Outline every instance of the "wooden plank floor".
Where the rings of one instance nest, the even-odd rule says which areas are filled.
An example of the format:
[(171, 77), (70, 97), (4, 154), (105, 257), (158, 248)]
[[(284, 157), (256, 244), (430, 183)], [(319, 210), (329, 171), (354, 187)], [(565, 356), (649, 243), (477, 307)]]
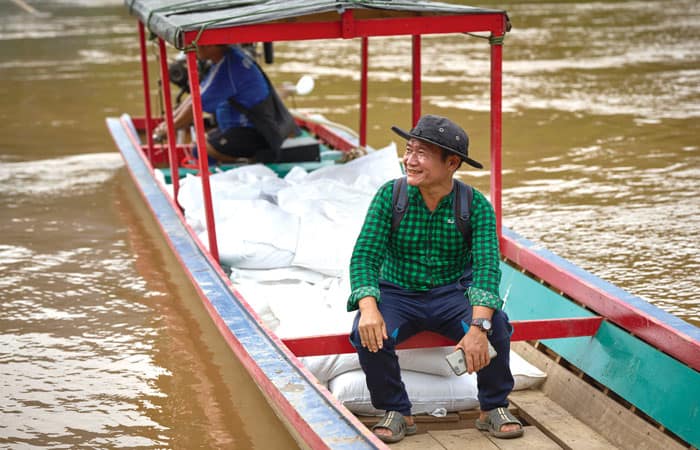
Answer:
[[(474, 421), (478, 414), (476, 410), (450, 413), (445, 417), (415, 416), (419, 433), (389, 447), (394, 449), (444, 450), (453, 448), (496, 449), (614, 449), (629, 450), (684, 449), (688, 448), (667, 435), (656, 425), (645, 420), (634, 412), (586, 382), (583, 378), (561, 366), (532, 345), (523, 342), (512, 344), (515, 350), (533, 364), (547, 373), (547, 379), (539, 388), (512, 392), (509, 398), (511, 412), (525, 424), (525, 433), (523, 437), (510, 440), (497, 439), (474, 428)], [(379, 418), (359, 417), (370, 428)]]
[[(550, 399), (540, 390), (531, 389), (513, 392), (510, 397), (511, 405), (511, 412), (525, 424), (525, 432), (523, 437), (514, 439), (498, 439), (474, 428), (473, 421), (478, 416), (478, 411), (468, 411), (457, 414), (453, 413), (444, 418), (434, 418), (427, 416), (415, 416), (418, 427), (418, 433), (390, 446), (392, 449), (411, 450), (445, 450), (466, 448), (487, 450), (534, 449), (571, 449), (575, 450), (604, 449), (613, 449), (618, 448), (591, 428), (570, 414)], [(371, 426), (379, 418), (360, 418), (366, 425)]]
[(454, 450), (468, 448), (472, 450), (510, 450), (561, 449), (561, 447), (534, 426), (526, 426), (524, 437), (509, 440), (492, 438), (487, 432), (481, 432), (474, 428), (470, 428), (458, 430), (437, 430), (408, 437), (398, 443), (389, 445), (392, 449), (411, 450)]

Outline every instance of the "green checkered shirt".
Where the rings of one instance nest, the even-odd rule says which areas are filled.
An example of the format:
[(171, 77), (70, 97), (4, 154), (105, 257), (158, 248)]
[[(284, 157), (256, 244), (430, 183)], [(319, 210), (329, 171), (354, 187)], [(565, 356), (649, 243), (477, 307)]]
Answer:
[(501, 275), (499, 266), (500, 260), (494, 211), (487, 199), (475, 189), (470, 212), (470, 221), (472, 233), (472, 252), (456, 226), (453, 205), (454, 191), (443, 198), (432, 213), (428, 210), (417, 187), (408, 185), (408, 208), (396, 232), (391, 232), (393, 181), (389, 181), (380, 188), (370, 204), (364, 223), (355, 245), (350, 265), (350, 278), (352, 291), (347, 304), (347, 310), (352, 311), (358, 308), (357, 302), (364, 297), (372, 296), (381, 301), (378, 285), (379, 278), (412, 290), (425, 291), (438, 286), (456, 282), (463, 274), (471, 257), (473, 268), (473, 283), (465, 293), (472, 305), (480, 305), (499, 310), (503, 304), (498, 291)]

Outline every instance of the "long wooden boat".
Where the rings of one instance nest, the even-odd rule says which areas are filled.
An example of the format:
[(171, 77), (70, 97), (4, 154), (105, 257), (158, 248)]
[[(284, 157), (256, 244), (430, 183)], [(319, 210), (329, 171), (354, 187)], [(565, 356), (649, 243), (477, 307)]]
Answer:
[[(402, 35), (411, 40), (413, 70), (412, 119), (415, 124), (421, 114), (421, 36), (426, 34), (485, 33), (491, 57), (491, 201), (496, 212), (503, 262), (502, 292), (508, 292), (507, 310), (515, 326), (513, 347), (531, 363), (547, 372), (547, 379), (539, 389), (514, 392), (510, 398), (513, 411), (527, 424), (525, 437), (510, 445), (538, 448), (693, 448), (700, 446), (700, 335), (699, 329), (590, 274), (502, 226), (501, 197), (501, 75), (503, 39), (510, 26), (506, 11), (421, 1), (402, 2), (386, 1), (293, 0), (184, 2), (177, 0), (124, 0), (136, 20), (140, 40), (145, 116), (108, 118), (106, 123), (144, 200), (219, 331), (301, 447), (320, 448), (382, 448), (386, 447), (364, 426), (373, 420), (352, 415), (298, 360), (303, 356), (353, 352), (345, 334), (282, 340), (269, 329), (233, 285), (219, 261), (208, 161), (202, 157), (193, 170), (179, 167), (187, 145), (176, 144), (170, 88), (162, 91), (165, 117), (153, 117), (146, 45), (147, 31), (157, 40), (162, 86), (169, 86), (167, 45), (186, 51), (198, 147), (205, 145), (195, 45), (354, 38), (361, 39), (360, 109), (359, 134), (355, 137), (337, 128), (297, 117), (298, 124), (324, 148), (320, 162), (270, 164), (280, 174), (299, 164), (309, 170), (338, 162), (336, 154), (366, 145), (368, 58), (369, 37)], [(472, 428), (473, 411), (451, 413), (442, 418), (418, 417), (419, 433), (394, 446), (401, 448), (445, 448), (468, 445), (496, 448), (507, 447)], [(201, 183), (206, 214), (207, 242), (202, 242), (186, 221), (177, 200), (180, 179), (187, 173), (196, 173)], [(423, 333), (403, 345), (407, 348), (449, 345), (443, 338)], [(168, 124), (168, 145), (155, 144), (150, 133), (161, 119)]]

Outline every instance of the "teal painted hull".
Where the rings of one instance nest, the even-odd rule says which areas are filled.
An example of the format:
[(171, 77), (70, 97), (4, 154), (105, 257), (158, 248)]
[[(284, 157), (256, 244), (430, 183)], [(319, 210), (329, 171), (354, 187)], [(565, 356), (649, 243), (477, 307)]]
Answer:
[[(648, 344), (614, 324), (604, 321), (596, 335), (589, 337), (554, 339), (541, 341), (547, 346), (595, 380), (605, 386), (693, 446), (700, 447), (700, 373)], [(505, 310), (512, 320), (577, 317), (591, 317), (593, 313), (503, 262), (502, 267), (503, 273), (501, 292), (506, 298)]]

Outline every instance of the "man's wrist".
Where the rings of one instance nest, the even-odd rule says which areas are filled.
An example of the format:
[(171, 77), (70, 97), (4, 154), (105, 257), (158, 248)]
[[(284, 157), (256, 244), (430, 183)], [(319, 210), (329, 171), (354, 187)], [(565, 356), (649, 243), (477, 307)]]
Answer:
[(470, 328), (474, 328), (487, 335), (491, 335), (493, 331), (492, 328), (492, 321), (488, 318), (480, 317), (476, 317), (471, 320), (470, 324)]
[(360, 311), (361, 312), (369, 308), (377, 308), (377, 302), (375, 297), (371, 296), (367, 296), (358, 300), (357, 304)]

